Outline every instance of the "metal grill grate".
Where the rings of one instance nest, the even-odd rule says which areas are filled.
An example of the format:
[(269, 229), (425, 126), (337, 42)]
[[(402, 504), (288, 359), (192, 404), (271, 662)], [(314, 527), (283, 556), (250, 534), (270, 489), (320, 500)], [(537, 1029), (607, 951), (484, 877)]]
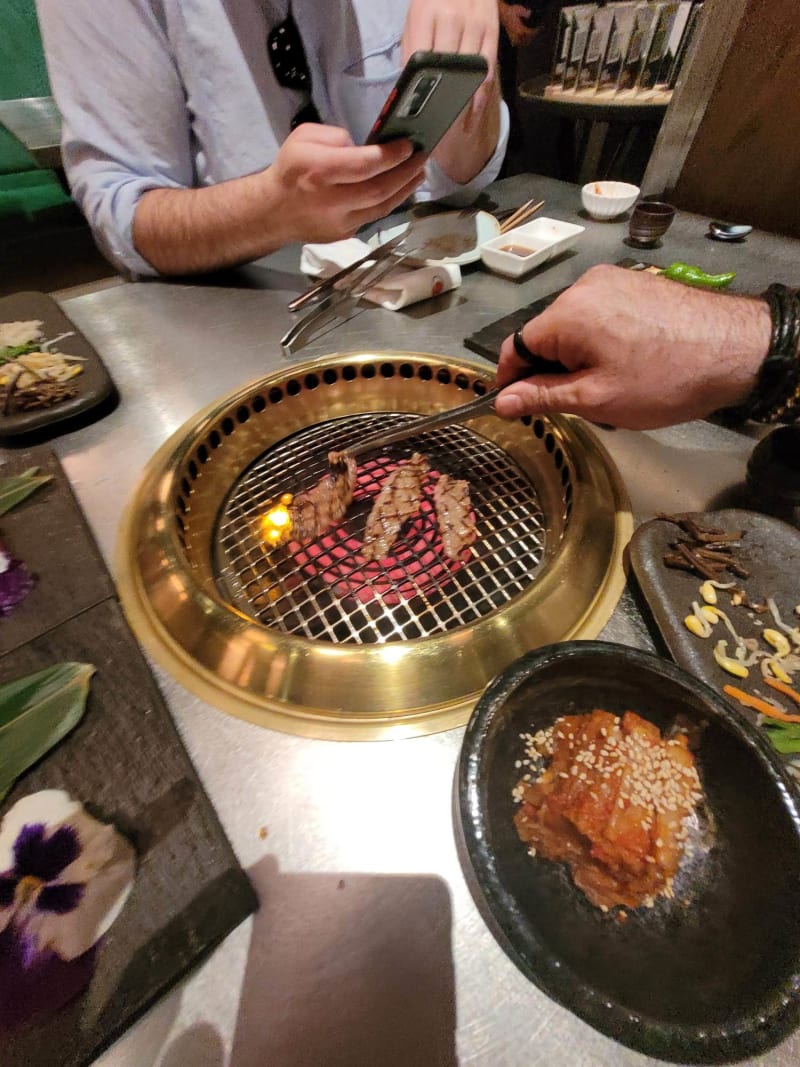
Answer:
[[(269, 549), (260, 536), (260, 519), (273, 501), (286, 491), (295, 492), (311, 487), (327, 469), (327, 453), (371, 434), (395, 427), (415, 416), (395, 412), (351, 416), (318, 424), (295, 434), (261, 456), (236, 481), (219, 516), (215, 542), (215, 568), (222, 595), (251, 618), (283, 632), (341, 644), (385, 642), (429, 636), (468, 625), (507, 603), (530, 584), (545, 552), (545, 518), (535, 490), (528, 477), (502, 448), (463, 426), (448, 427), (410, 440), (392, 450), (392, 457), (360, 464), (373, 474), (371, 493), (358, 495), (340, 528), (301, 552), (288, 546)], [(424, 485), (429, 494), (437, 471), (468, 480), (479, 536), (460, 562), (449, 561), (442, 553), (433, 509), (425, 506), (396, 544), (391, 565), (357, 561), (366, 517), (378, 484), (397, 461), (417, 451), (425, 454), (433, 472)]]

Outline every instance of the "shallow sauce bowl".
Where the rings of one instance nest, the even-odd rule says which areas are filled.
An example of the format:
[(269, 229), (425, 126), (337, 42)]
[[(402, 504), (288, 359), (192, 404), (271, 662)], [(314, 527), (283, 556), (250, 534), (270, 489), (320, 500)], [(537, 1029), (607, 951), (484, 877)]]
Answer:
[[(758, 1054), (784, 1038), (800, 1022), (800, 814), (796, 789), (767, 742), (723, 697), (668, 661), (643, 652), (604, 642), (567, 642), (528, 653), (495, 678), (479, 701), (465, 733), (456, 780), (455, 814), (460, 855), (474, 898), (493, 934), (520, 970), (547, 994), (604, 1033), (646, 1054), (677, 1062), (720, 1063)], [(653, 908), (628, 909), (626, 922), (593, 906), (572, 881), (566, 865), (529, 855), (514, 828), (512, 790), (522, 773), (514, 764), (525, 756), (520, 735), (549, 727), (560, 715), (588, 713), (597, 708), (621, 714), (630, 709), (666, 730), (679, 714), (701, 729), (695, 755), (704, 793), (710, 845), (685, 858), (676, 877), (674, 899), (659, 898)]]

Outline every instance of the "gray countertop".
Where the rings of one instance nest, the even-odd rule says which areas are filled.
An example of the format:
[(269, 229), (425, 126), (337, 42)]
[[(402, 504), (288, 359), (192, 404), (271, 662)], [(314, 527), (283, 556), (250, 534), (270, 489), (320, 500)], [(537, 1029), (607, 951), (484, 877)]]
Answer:
[[(298, 739), (249, 725), (210, 708), (156, 667), (157, 676), (185, 743), (241, 861), (261, 895), (261, 911), (235, 931), (197, 972), (166, 998), (99, 1060), (103, 1067), (301, 1065), (569, 1065), (573, 1067), (640, 1067), (652, 1061), (603, 1037), (528, 983), (496, 944), (472, 901), (457, 859), (451, 820), (451, 790), (461, 730), (404, 742), (342, 743)], [(277, 342), (291, 321), (286, 302), (304, 287), (295, 247), (222, 280), (201, 284), (128, 283), (64, 300), (64, 309), (101, 353), (122, 395), (118, 408), (98, 423), (56, 440), (55, 446), (107, 560), (111, 565), (119, 514), (149, 456), (183, 421), (214, 399), (287, 364)], [(535, 197), (547, 201), (541, 213), (587, 226), (574, 252), (516, 284), (487, 273), (478, 265), (465, 269), (461, 289), (400, 313), (370, 308), (298, 354), (297, 361), (336, 351), (390, 348), (474, 357), (461, 345), (464, 335), (570, 282), (595, 262), (612, 262), (637, 254), (623, 244), (626, 222), (597, 223), (581, 217), (578, 187), (522, 175), (492, 187), (499, 209)], [(627, 484), (637, 520), (661, 510), (704, 510), (737, 499), (754, 437), (707, 423), (693, 423), (655, 432), (597, 431)], [(800, 242), (756, 232), (742, 245), (721, 245), (705, 238), (707, 220), (682, 214), (656, 250), (638, 255), (649, 262), (691, 261), (711, 271), (735, 269), (738, 291), (759, 291), (774, 279), (800, 286)], [(646, 648), (653, 645), (628, 591), (601, 636)], [(800, 1034), (755, 1062), (781, 1067), (800, 1062)]]

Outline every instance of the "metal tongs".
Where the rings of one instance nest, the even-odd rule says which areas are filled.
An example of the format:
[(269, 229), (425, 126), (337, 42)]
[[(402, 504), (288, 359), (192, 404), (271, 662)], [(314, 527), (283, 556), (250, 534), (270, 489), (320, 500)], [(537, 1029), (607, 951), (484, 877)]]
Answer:
[[(316, 305), (290, 328), (281, 339), (283, 350), (290, 354), (307, 343), (322, 326), (332, 318), (347, 319), (353, 314), (362, 297), (414, 253), (417, 249), (402, 247), (407, 235), (403, 234), (376, 249), (359, 261), (320, 283), (292, 303), (296, 306), (301, 306), (313, 299), (317, 301)], [(349, 277), (347, 284), (335, 289), (337, 282)]]
[[(475, 417), (494, 412), (494, 402), (501, 390), (495, 387), (485, 394), (466, 403), (430, 416), (412, 419), (397, 429), (369, 437), (337, 453), (343, 457), (354, 457), (444, 426), (459, 424)], [(524, 358), (527, 367), (523, 376), (534, 374), (568, 374), (567, 368), (558, 361), (552, 361), (526, 350)], [(515, 347), (519, 344), (515, 334)], [(517, 348), (519, 355), (521, 350)]]
[(493, 412), (493, 404), (500, 390), (494, 389), (466, 403), (430, 416), (413, 419), (397, 429), (368, 437), (338, 453), (343, 457), (355, 457), (369, 451), (375, 450), (419, 434), (448, 425), (458, 424), (481, 415)]
[(348, 265), (329, 277), (323, 279), (289, 302), (288, 311), (293, 312), (298, 311), (309, 303), (318, 300), (355, 272), (371, 263), (376, 263), (390, 255), (407, 240), (409, 228), (371, 250), (360, 259)]

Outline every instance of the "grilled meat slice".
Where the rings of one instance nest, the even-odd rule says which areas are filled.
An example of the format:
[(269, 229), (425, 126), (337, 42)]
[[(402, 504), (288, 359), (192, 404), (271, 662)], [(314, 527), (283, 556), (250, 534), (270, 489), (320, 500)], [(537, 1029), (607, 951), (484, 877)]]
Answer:
[(302, 544), (312, 541), (326, 530), (342, 521), (353, 498), (356, 482), (356, 460), (331, 451), (328, 457), (330, 468), (314, 487), (296, 495), (289, 509), (292, 523), (293, 537)]
[(367, 519), (362, 553), (367, 560), (378, 560), (388, 555), (399, 533), (402, 524), (419, 510), (421, 483), (430, 466), (424, 456), (414, 453), (411, 459), (397, 466), (385, 480)]
[(433, 492), (435, 508), (445, 554), (452, 560), (457, 560), (463, 549), (473, 543), (477, 536), (476, 526), (471, 514), (471, 505), (468, 482), (454, 479), (443, 473), (437, 481)]

